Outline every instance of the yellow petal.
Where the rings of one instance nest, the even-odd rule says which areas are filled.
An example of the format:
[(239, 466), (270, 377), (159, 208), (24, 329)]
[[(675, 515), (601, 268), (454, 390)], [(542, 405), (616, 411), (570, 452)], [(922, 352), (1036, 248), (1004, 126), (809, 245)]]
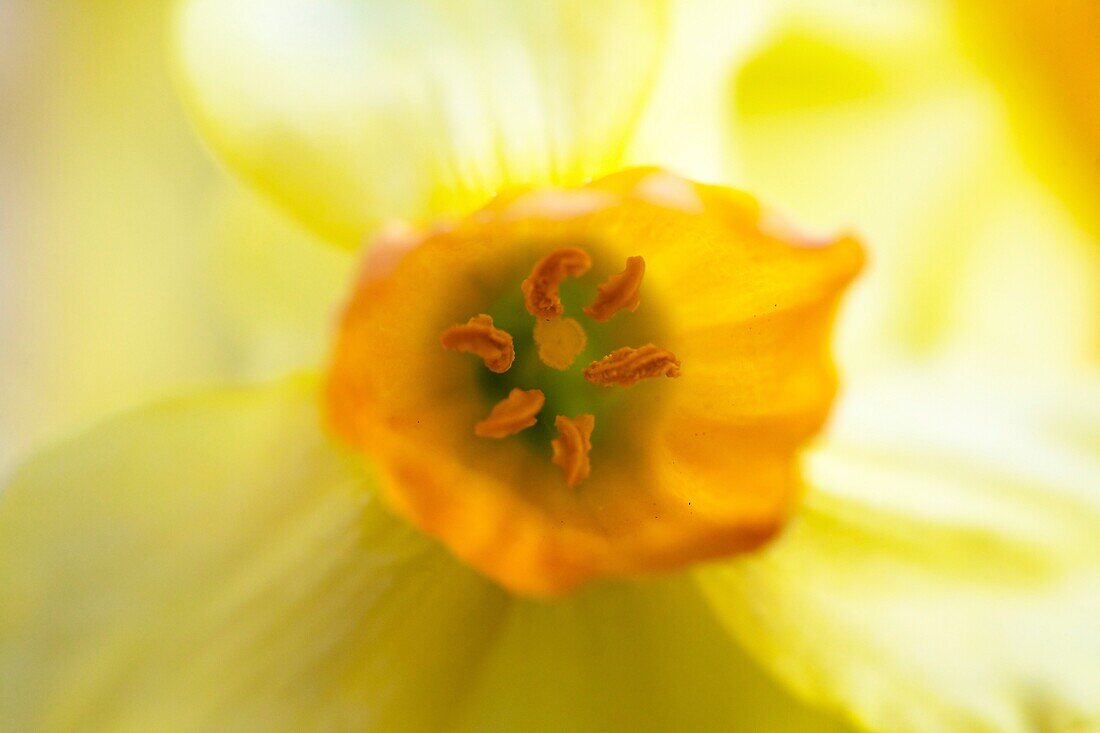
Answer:
[(847, 372), (946, 348), (1016, 362), (1030, 353), (1050, 364), (1074, 367), (1097, 358), (1098, 257), (1085, 236), (1037, 183), (1013, 143), (1009, 118), (986, 78), (975, 71), (958, 39), (949, 6), (935, 3), (889, 3), (852, 19), (833, 4), (813, 16), (788, 22), (738, 70), (733, 89), (736, 117), (731, 136), (737, 141), (746, 188), (783, 204), (796, 220), (827, 228), (850, 227), (869, 243), (873, 264), (855, 289), (839, 324), (838, 352)]
[(614, 584), (588, 590), (553, 603), (516, 600), (512, 605), (478, 677), (460, 731), (521, 731), (525, 733), (575, 733), (697, 731), (766, 731), (770, 733), (840, 733), (850, 730), (836, 719), (806, 707), (779, 686), (731, 640), (688, 577), (635, 584)]
[(0, 73), (4, 124), (0, 171), (0, 439), (0, 464), (121, 407), (142, 404), (170, 390), (234, 379), (265, 377), (316, 363), (325, 350), (332, 302), (344, 285), (350, 257), (331, 248), (322, 248), (217, 168), (181, 113), (171, 82), (163, 29), (176, 3), (154, 0), (136, 5), (69, 3), (32, 7), (27, 2), (0, 13), (0, 66), (16, 58), (5, 51), (34, 50), (34, 63), (21, 64), (19, 74)]
[[(460, 557), (517, 593), (545, 595), (563, 592), (590, 578), (678, 569), (696, 561), (754, 549), (775, 533), (798, 498), (795, 455), (824, 422), (836, 387), (827, 339), (838, 299), (862, 266), (862, 248), (852, 237), (811, 242), (775, 227), (754, 198), (730, 189), (699, 185), (659, 170), (633, 168), (608, 176), (579, 189), (509, 192), (450, 228), (428, 232), (388, 271), (371, 255), (349, 301), (328, 373), (327, 401), (334, 430), (351, 445), (374, 457), (387, 479), (381, 489), (396, 511), (443, 541)], [(627, 257), (640, 256), (647, 263), (641, 307), (602, 324), (584, 317), (588, 354), (569, 373), (543, 368), (529, 340), (534, 318), (519, 297), (535, 263), (582, 242), (594, 268), (575, 281), (590, 289), (573, 312), (593, 301), (597, 285), (621, 270)], [(491, 314), (497, 326), (516, 337), (515, 366), (494, 382), (480, 382), (481, 362), (438, 347), (439, 334), (472, 314)], [(587, 382), (584, 364), (650, 344), (666, 366), (682, 361), (682, 375), (650, 379), (622, 391)], [(472, 428), (512, 389), (541, 389), (546, 399), (539, 422), (519, 440), (486, 442)], [(557, 416), (573, 417), (593, 414), (591, 476), (579, 491), (566, 490), (560, 467), (548, 460), (547, 447), (558, 437)]]
[(0, 712), (6, 730), (64, 731), (79, 730), (175, 731), (438, 730), (452, 710), (503, 608), (502, 595), (379, 507), (362, 472), (332, 448), (320, 429), (313, 381), (293, 380), (257, 389), (223, 391), (170, 402), (119, 417), (36, 458), (16, 473), (0, 504)]
[(377, 222), (391, 218), (415, 219), (470, 210), (505, 184), (577, 183), (617, 166), (655, 71), (663, 39), (665, 8), (663, 0), (615, 0), (601, 3), (483, 0), (458, 6), (441, 0), (370, 2), (362, 0), (191, 0), (177, 18), (180, 75), (199, 127), (228, 163), (324, 235), (345, 245), (356, 245)]
[(1100, 235), (1100, 213), (1096, 204), (1100, 195), (1100, 55), (1097, 50), (1100, 33), (1100, 7), (1090, 0), (1049, 0), (1042, 2), (983, 0), (955, 2), (967, 40), (1007, 97), (1022, 150), (1046, 182), (1071, 204), (1094, 235)]
[(730, 113), (728, 94), (730, 71), (738, 60), (759, 43), (762, 27), (773, 8), (764, 3), (732, 3), (721, 0), (708, 0), (704, 2), (677, 2), (671, 4), (669, 38), (659, 74), (630, 148), (629, 159), (632, 166), (662, 166), (694, 180), (721, 182), (740, 181), (732, 169), (732, 142), (729, 135)]
[(297, 369), (312, 368), (322, 360), (330, 347), (332, 313), (347, 282), (355, 275), (356, 260), (346, 251), (319, 245), (320, 240), (299, 227), (282, 212), (234, 182), (219, 200), (211, 234), (210, 261), (203, 271), (206, 283), (203, 317), (215, 322), (222, 347), (230, 352), (235, 375), (254, 380), (269, 379)]
[(750, 116), (795, 113), (865, 99), (883, 93), (886, 84), (884, 70), (852, 49), (796, 26), (788, 28), (752, 57), (738, 70), (739, 80), (735, 102), (742, 115)]
[[(173, 385), (218, 377), (226, 360), (201, 304), (205, 272), (209, 192), (217, 175), (179, 113), (165, 68), (159, 34), (149, 30), (164, 25), (166, 3), (152, 2), (131, 6), (72, 4), (31, 7), (24, 3), (3, 12), (1, 44), (16, 55), (0, 54), (0, 94), (5, 98), (0, 180), (3, 202), (0, 222), (0, 463), (67, 428)], [(35, 52), (17, 67), (4, 65), (21, 58), (20, 48)]]
[[(1006, 167), (1004, 176), (995, 184), (984, 183), (987, 193), (970, 198), (983, 210), (971, 212), (966, 244), (956, 261), (936, 263), (938, 247), (930, 248), (918, 267), (932, 277), (941, 270), (951, 269), (950, 279), (939, 277), (940, 288), (910, 284), (907, 311), (901, 318), (915, 338), (935, 337), (941, 349), (994, 370), (1048, 374), (1063, 371), (1069, 374), (1095, 368), (1100, 362), (1100, 248), (1072, 215), (1038, 180), (1024, 174), (1020, 166)], [(949, 241), (953, 220), (948, 217), (938, 241)]]
[(697, 576), (718, 612), (749, 653), (805, 698), (842, 711), (869, 729), (899, 731), (981, 731), (1090, 730), (1100, 723), (1100, 626), (1100, 498), (1095, 491), (1100, 469), (1100, 393), (1094, 385), (1057, 398), (1019, 386), (1002, 394), (974, 382), (925, 384), (926, 376), (870, 390), (842, 407), (836, 431), (809, 459), (810, 492), (803, 513), (780, 540), (759, 555), (701, 569)]
[[(745, 187), (766, 200), (778, 202), (792, 219), (825, 232), (848, 227), (869, 242), (874, 263), (852, 294), (852, 301), (840, 321), (838, 351), (849, 369), (891, 353), (913, 350), (912, 315), (927, 313), (910, 307), (916, 296), (943, 291), (968, 230), (957, 227), (947, 241), (939, 224), (946, 209), (960, 197), (945, 186), (974, 162), (990, 130), (978, 101), (959, 92), (959, 74), (947, 45), (938, 37), (935, 13), (912, 11), (911, 4), (885, 3), (883, 13), (916, 14), (904, 22), (899, 19), (852, 20), (834, 7), (812, 18), (798, 17), (783, 24), (737, 71), (732, 84), (734, 123), (731, 128)], [(939, 268), (922, 267), (914, 278), (915, 261), (940, 263)]]

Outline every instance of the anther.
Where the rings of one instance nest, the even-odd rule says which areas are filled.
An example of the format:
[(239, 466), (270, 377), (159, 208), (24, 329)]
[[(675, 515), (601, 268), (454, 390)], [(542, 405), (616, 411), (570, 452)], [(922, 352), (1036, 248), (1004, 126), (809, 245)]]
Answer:
[(536, 424), (536, 416), (544, 405), (545, 399), (542, 390), (534, 389), (526, 391), (516, 388), (511, 390), (508, 397), (496, 404), (487, 418), (475, 424), (474, 431), (477, 436), (489, 438), (506, 438)]
[(663, 376), (674, 378), (680, 376), (680, 363), (673, 353), (652, 344), (648, 344), (639, 348), (623, 347), (584, 368), (583, 374), (586, 380), (593, 384), (604, 386), (618, 385), (624, 387), (628, 387), (642, 380)]
[(591, 305), (584, 308), (584, 313), (597, 322), (605, 322), (621, 309), (636, 310), (640, 303), (639, 291), (645, 271), (644, 259), (638, 255), (627, 258), (625, 270), (612, 276), (604, 283), (598, 286), (598, 294), (596, 299)]
[(561, 467), (568, 487), (574, 488), (589, 476), (591, 467), (589, 457), (591, 446), (590, 438), (594, 427), (594, 416), (590, 414), (582, 414), (572, 418), (559, 415), (555, 420), (555, 426), (559, 432), (559, 437), (551, 441), (553, 452), (552, 462)]
[(468, 320), (466, 324), (453, 326), (445, 330), (439, 338), (445, 348), (465, 353), (473, 353), (483, 359), (487, 368), (496, 373), (506, 372), (511, 366), (515, 358), (515, 354), (512, 336), (505, 331), (495, 328), (491, 316), (481, 314)]
[(569, 247), (557, 249), (544, 257), (535, 264), (530, 275), (521, 284), (525, 305), (529, 313), (540, 318), (551, 318), (562, 315), (564, 309), (559, 293), (560, 283), (570, 276), (578, 277), (586, 273), (591, 267), (591, 257), (582, 249)]

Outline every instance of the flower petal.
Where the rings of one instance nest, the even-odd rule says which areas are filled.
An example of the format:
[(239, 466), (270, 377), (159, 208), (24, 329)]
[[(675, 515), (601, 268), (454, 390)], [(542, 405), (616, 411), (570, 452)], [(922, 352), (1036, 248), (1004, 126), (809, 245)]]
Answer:
[(735, 184), (741, 177), (735, 167), (729, 130), (733, 111), (729, 102), (729, 81), (732, 68), (758, 44), (762, 28), (775, 8), (764, 3), (731, 3), (724, 0), (696, 0), (672, 3), (667, 44), (659, 75), (630, 147), (630, 166), (658, 166), (695, 180)]
[(182, 115), (172, 85), (163, 29), (178, 4), (159, 0), (136, 5), (4, 3), (0, 15), (0, 68), (0, 89), (3, 129), (0, 145), (0, 474), (20, 457), (115, 411), (199, 385), (266, 378), (317, 363), (326, 350), (332, 301), (350, 277), (348, 253), (322, 246), (217, 168)]
[(181, 73), (197, 121), (216, 150), (234, 167), (327, 237), (354, 246), (381, 220), (461, 213), (480, 204), (504, 184), (578, 183), (617, 166), (656, 69), (664, 35), (664, 0), (614, 0), (602, 3), (483, 0), (458, 6), (439, 0), (408, 2), (367, 2), (363, 0), (192, 0), (182, 9), (177, 27)]
[(836, 719), (799, 703), (767, 676), (727, 634), (688, 577), (633, 584), (607, 584), (552, 603), (517, 600), (508, 615), (501, 636), (489, 656), (467, 712), (462, 731), (584, 732), (625, 731), (747, 731), (835, 733), (851, 730)]
[(1056, 0), (1044, 3), (987, 0), (953, 3), (959, 15), (962, 29), (977, 57), (991, 73), (1012, 108), (1011, 122), (1016, 128), (1024, 154), (1053, 189), (1071, 205), (1094, 236), (1100, 235), (1100, 219), (1096, 204), (1100, 188), (1100, 57), (1097, 53), (1097, 40), (1100, 35), (1100, 7), (1090, 0)]
[[(734, 82), (736, 124), (729, 130), (739, 146), (745, 187), (788, 208), (798, 221), (827, 227), (850, 226), (869, 244), (873, 263), (852, 293), (840, 322), (836, 346), (846, 373), (873, 371), (895, 359), (950, 350), (1015, 365), (1029, 358), (1074, 369), (1082, 362), (1095, 362), (1099, 250), (1048, 191), (1043, 191), (1013, 144), (1011, 126), (1033, 115), (1006, 115), (987, 79), (976, 71), (954, 29), (950, 3), (883, 3), (870, 7), (814, 2), (785, 21), (737, 73)], [(996, 3), (985, 3), (980, 10), (989, 14)]]
[(971, 382), (952, 387), (922, 385), (914, 380), (871, 391), (845, 405), (835, 435), (809, 460), (810, 491), (803, 514), (777, 543), (758, 556), (701, 569), (697, 576), (716, 609), (753, 656), (804, 697), (843, 711), (869, 729), (899, 731), (993, 731), (1076, 730), (1100, 723), (1100, 703), (1095, 695), (1100, 667), (1100, 502), (1095, 483), (1100, 471), (1098, 391), (1075, 391), (1076, 415), (1056, 408), (1050, 396), (1015, 390), (1010, 400)]
[(220, 314), (206, 309), (210, 191), (220, 182), (172, 97), (158, 28), (165, 24), (165, 3), (152, 2), (130, 7), (76, 4), (31, 7), (25, 3), (6, 3), (0, 14), (0, 63), (17, 62), (0, 71), (0, 95), (5, 99), (0, 164), (0, 472), (20, 454), (77, 425), (171, 387), (223, 378), (228, 360), (218, 330)]
[[(835, 304), (862, 264), (862, 247), (851, 238), (810, 242), (774, 225), (757, 201), (739, 191), (695, 184), (660, 170), (631, 168), (575, 189), (509, 192), (455, 225), (427, 232), (388, 269), (371, 255), (347, 307), (328, 375), (327, 403), (335, 432), (378, 462), (381, 491), (398, 513), (445, 542), (460, 557), (519, 594), (557, 595), (593, 577), (654, 572), (757, 547), (777, 531), (797, 497), (796, 455), (827, 417), (836, 385), (827, 340)], [(641, 308), (601, 325), (586, 318), (588, 364), (630, 345), (669, 350), (685, 367), (676, 379), (648, 379), (624, 392), (588, 383), (579, 368), (559, 382), (559, 372), (541, 369), (530, 347), (519, 340), (535, 326), (520, 296), (532, 265), (556, 250), (583, 242), (594, 262), (584, 303), (633, 255), (646, 262)], [(484, 364), (441, 348), (439, 333), (482, 313), (515, 339), (517, 367), (496, 381), (482, 382)], [(557, 436), (555, 415), (594, 414), (596, 459), (582, 491), (570, 491), (546, 450)], [(543, 390), (542, 422), (521, 440), (487, 443), (472, 428), (514, 388)]]
[(314, 383), (309, 380), (293, 380), (270, 387), (213, 393), (167, 403), (119, 417), (40, 456), (16, 473), (0, 504), (0, 713), (7, 730), (435, 730), (454, 705), (504, 605), (504, 596), (378, 506), (368, 487), (369, 479), (332, 448), (320, 430)]

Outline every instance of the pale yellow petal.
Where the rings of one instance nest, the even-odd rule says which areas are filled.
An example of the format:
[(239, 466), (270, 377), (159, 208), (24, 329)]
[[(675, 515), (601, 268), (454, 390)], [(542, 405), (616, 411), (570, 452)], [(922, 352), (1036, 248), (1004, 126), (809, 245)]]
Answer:
[(734, 142), (729, 135), (732, 113), (728, 100), (730, 74), (758, 42), (773, 7), (771, 3), (719, 0), (687, 0), (671, 4), (668, 45), (649, 100), (640, 119), (628, 155), (631, 165), (663, 167), (695, 180), (736, 185), (740, 180), (733, 165)]
[(1044, 368), (1073, 369), (1096, 361), (1100, 348), (1096, 319), (1100, 297), (1100, 258), (1085, 233), (1036, 181), (1012, 141), (1012, 121), (988, 80), (975, 70), (957, 36), (950, 5), (938, 2), (881, 4), (872, 11), (825, 2), (806, 2), (801, 10), (784, 20), (737, 71), (733, 86), (734, 125), (731, 129), (745, 187), (784, 206), (795, 221), (812, 223), (826, 231), (850, 228), (867, 241), (871, 265), (854, 290), (841, 321), (837, 350), (847, 371), (873, 369), (895, 360), (949, 350), (1011, 362), (1042, 354)]
[(209, 253), (202, 274), (205, 280), (203, 316), (210, 320), (234, 377), (253, 380), (272, 378), (292, 370), (314, 368), (325, 360), (331, 345), (335, 317), (341, 301), (360, 264), (350, 252), (320, 245), (320, 240), (297, 225), (286, 214), (234, 181), (219, 197), (209, 230)]
[[(934, 245), (913, 260), (916, 278), (907, 287), (899, 282), (900, 302), (908, 304), (897, 319), (915, 343), (932, 343), (946, 355), (967, 360), (990, 371), (1046, 374), (1085, 372), (1100, 365), (1100, 248), (1068, 210), (1039, 181), (1026, 176), (1017, 164), (1006, 164), (995, 184), (983, 184), (988, 193), (969, 198), (979, 208), (963, 216), (967, 204), (960, 202), (957, 216), (945, 219), (937, 230), (937, 242), (949, 243), (957, 226), (967, 232), (965, 242), (956, 242), (956, 255), (943, 258), (947, 247)], [(966, 218), (974, 224), (966, 229)]]
[(218, 169), (182, 114), (169, 74), (164, 27), (176, 3), (164, 0), (135, 3), (52, 3), (18, 0), (0, 10), (0, 272), (0, 471), (26, 452), (120, 408), (142, 404), (172, 391), (235, 379), (265, 377), (316, 364), (326, 351), (330, 311), (346, 284), (352, 258), (317, 243)]
[(689, 578), (680, 578), (634, 584), (604, 585), (552, 603), (516, 601), (506, 616), (499, 639), (492, 646), (468, 705), (463, 708), (463, 731), (521, 731), (525, 733), (604, 733), (608, 731), (706, 733), (712, 731), (766, 731), (770, 733), (841, 733), (851, 730), (838, 720), (801, 704), (767, 676), (728, 635)]
[(181, 80), (201, 131), (229, 164), (328, 238), (353, 247), (381, 220), (461, 213), (481, 204), (505, 184), (578, 183), (617, 166), (657, 66), (663, 41), (665, 8), (663, 0), (615, 0), (603, 3), (484, 0), (458, 4), (437, 0), (370, 2), (363, 0), (192, 0), (181, 9), (177, 26)]
[(1100, 33), (1100, 6), (1090, 0), (1048, 0), (1039, 3), (1028, 0), (955, 0), (961, 28), (976, 58), (990, 73), (1011, 110), (1011, 120), (1024, 155), (1047, 184), (1070, 205), (1095, 238), (1100, 236), (1100, 164), (1100, 55), (1097, 50)]
[(163, 62), (157, 27), (165, 23), (163, 1), (135, 5), (6, 3), (0, 15), (0, 55), (13, 64), (0, 72), (0, 270), (0, 466), (5, 467), (19, 453), (121, 403), (146, 399), (164, 387), (220, 377), (224, 363), (218, 339), (211, 334), (211, 314), (199, 312), (207, 203), (217, 175), (179, 113)]
[(869, 729), (901, 732), (1087, 730), (1100, 724), (1100, 626), (1100, 492), (1096, 481), (1100, 475), (1100, 391), (1095, 383), (1060, 392), (1034, 390), (1023, 384), (1001, 393), (973, 380), (927, 382), (927, 378), (897, 381), (852, 397), (842, 408), (835, 431), (808, 459), (810, 490), (804, 510), (775, 544), (761, 555), (702, 568), (696, 575), (717, 611), (754, 658), (804, 697), (845, 713)]
[(504, 595), (382, 510), (372, 494), (367, 473), (334, 450), (321, 430), (313, 381), (300, 379), (261, 388), (222, 391), (174, 401), (124, 415), (41, 455), (16, 472), (0, 503), (0, 718), (11, 731), (248, 731), (439, 730), (466, 689), (467, 680), (503, 612)]

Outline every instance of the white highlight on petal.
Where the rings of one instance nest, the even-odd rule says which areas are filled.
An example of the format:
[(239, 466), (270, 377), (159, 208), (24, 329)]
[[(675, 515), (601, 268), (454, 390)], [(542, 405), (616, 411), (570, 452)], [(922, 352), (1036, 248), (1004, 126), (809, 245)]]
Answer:
[(368, 243), (369, 248), (360, 276), (360, 283), (372, 282), (383, 278), (392, 272), (407, 252), (422, 241), (425, 235), (424, 231), (403, 220), (396, 220), (383, 225), (378, 233)]
[(558, 220), (567, 220), (594, 213), (611, 207), (620, 202), (619, 197), (609, 192), (586, 189), (578, 190), (559, 190), (553, 189), (536, 191), (521, 195), (506, 208), (502, 215), (502, 220), (511, 221), (530, 218)]
[(704, 210), (704, 205), (697, 193), (692, 183), (685, 179), (664, 171), (659, 171), (651, 174), (643, 178), (636, 186), (635, 193), (638, 197), (653, 204), (693, 214), (701, 214)]
[(806, 247), (820, 247), (828, 245), (836, 241), (841, 235), (837, 233), (808, 232), (805, 228), (794, 225), (792, 221), (785, 216), (773, 211), (766, 211), (761, 215), (758, 225), (761, 231), (774, 238)]

